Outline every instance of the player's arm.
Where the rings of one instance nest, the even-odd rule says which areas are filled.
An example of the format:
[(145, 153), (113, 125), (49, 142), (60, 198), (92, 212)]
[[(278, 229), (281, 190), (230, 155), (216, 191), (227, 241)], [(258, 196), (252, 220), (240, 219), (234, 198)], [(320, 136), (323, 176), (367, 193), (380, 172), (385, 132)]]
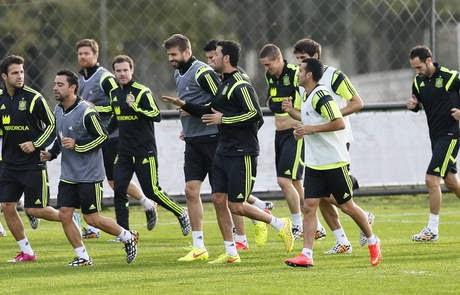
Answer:
[(110, 134), (113, 133), (118, 127), (118, 122), (114, 113), (111, 117), (109, 123), (107, 127), (107, 131), (109, 135)]
[(317, 93), (312, 99), (312, 105), (316, 112), (322, 117), (329, 121), (319, 125), (304, 125), (297, 127), (294, 131), (294, 135), (298, 140), (304, 136), (302, 135), (307, 135), (316, 133), (337, 131), (345, 128), (345, 123), (343, 117), (339, 108), (337, 104), (333, 98), (329, 95), (322, 95), (321, 93)]
[(222, 116), (221, 123), (227, 125), (244, 125), (250, 123), (254, 121), (258, 121), (262, 118), (262, 114), (258, 103), (258, 99), (253, 88), (242, 85), (243, 86), (236, 87), (232, 94), (230, 99), (238, 101), (240, 103), (241, 111), (237, 113), (225, 115)]
[(348, 77), (339, 71), (335, 71), (333, 76), (332, 83), (332, 89), (336, 94), (340, 96), (348, 102), (346, 104), (341, 110), (342, 115), (345, 116), (352, 114), (359, 111), (363, 108), (364, 104), (362, 99), (354, 87), (351, 83)]
[(320, 125), (314, 126), (314, 133), (323, 132), (329, 132), (341, 130), (345, 128), (345, 124), (343, 120), (343, 115), (338, 105), (334, 99), (329, 95), (321, 96), (315, 95), (312, 100), (312, 105), (316, 112), (329, 121), (329, 122)]
[(203, 105), (188, 102), (184, 102), (184, 103), (181, 107), (181, 109), (193, 116), (201, 118), (204, 115), (213, 113), (210, 102), (209, 104)]
[(82, 153), (90, 151), (98, 148), (107, 140), (108, 136), (107, 130), (103, 126), (101, 123), (100, 118), (96, 110), (92, 109), (88, 109), (84, 116), (84, 125), (90, 136), (89, 140), (84, 140), (76, 141), (74, 149), (77, 152)]
[(101, 78), (101, 82), (100, 84), (102, 89), (107, 96), (108, 97), (110, 97), (110, 92), (114, 89), (118, 87), (118, 85), (116, 81), (114, 76), (108, 73), (107, 73), (102, 77)]
[(406, 103), (406, 107), (410, 110), (414, 112), (418, 112), (421, 108), (421, 105), (419, 97), (419, 88), (417, 83), (417, 79), (415, 76), (412, 86), (412, 94), (411, 98), (408, 99)]
[(161, 117), (159, 109), (154, 99), (150, 89), (146, 88), (139, 93), (136, 98), (134, 103), (131, 104), (131, 108), (136, 112), (142, 115), (147, 118), (156, 122), (161, 122)]
[(35, 138), (32, 142), (34, 147), (40, 149), (45, 147), (51, 144), (55, 137), (55, 129), (56, 127), (54, 114), (50, 109), (47, 103), (43, 97), (37, 94), (33, 99), (30, 108), (30, 112), (37, 118), (42, 122), (45, 128), (39, 137)]
[(56, 159), (57, 157), (61, 152), (61, 147), (60, 138), (61, 137), (57, 136), (53, 143), (52, 147), (47, 151), (49, 152), (51, 157), (50, 160)]
[(208, 92), (210, 94), (214, 97), (216, 95), (218, 87), (220, 83), (220, 80), (215, 71), (208, 67), (204, 66), (203, 65), (196, 73), (195, 77), (196, 81), (204, 91)]

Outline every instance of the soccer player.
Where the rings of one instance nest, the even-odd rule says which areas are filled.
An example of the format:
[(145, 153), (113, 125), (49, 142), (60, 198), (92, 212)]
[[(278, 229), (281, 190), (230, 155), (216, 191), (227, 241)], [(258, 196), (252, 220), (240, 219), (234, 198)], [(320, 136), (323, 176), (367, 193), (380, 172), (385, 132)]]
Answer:
[[(353, 138), (348, 116), (362, 109), (363, 105), (363, 101), (351, 83), (347, 76), (340, 71), (330, 66), (324, 66), (323, 75), (319, 83), (328, 89), (329, 92), (339, 106), (346, 126), (345, 130), (340, 132), (345, 132), (347, 149), (349, 150)], [(346, 254), (352, 252), (352, 247), (340, 222), (336, 206), (332, 206), (335, 202), (333, 197), (326, 199), (321, 199), (319, 207), (326, 222), (332, 231), (336, 239), (336, 244), (329, 250), (324, 254)], [(305, 38), (297, 41), (294, 47), (294, 54), (299, 63), (306, 58), (321, 58), (321, 45), (312, 39)], [(359, 246), (364, 246), (367, 242), (365, 234), (360, 232)], [(353, 182), (353, 190), (359, 187), (356, 178), (350, 175)], [(374, 220), (374, 214), (367, 212), (368, 217), (368, 221), (371, 225)], [(321, 236), (320, 232), (326, 233), (323, 227), (319, 226), (317, 230), (316, 237)]]
[(366, 213), (352, 200), (353, 192), (352, 181), (349, 174), (348, 167), (350, 162), (346, 144), (345, 134), (339, 131), (345, 129), (345, 124), (340, 109), (326, 87), (318, 84), (323, 75), (323, 64), (317, 59), (309, 58), (300, 63), (299, 76), (299, 84), (304, 87), (306, 92), (300, 112), (294, 108), (285, 108), (291, 116), (302, 120), (302, 125), (295, 128), (294, 135), (297, 139), (304, 137), (306, 146), (305, 162), (306, 166), (304, 183), (305, 191), (305, 199), (303, 204), (304, 224), (304, 246), (301, 254), (296, 257), (285, 260), (286, 265), (301, 267), (310, 267), (314, 266), (313, 257), (313, 243), (317, 224), (317, 218), (316, 214), (321, 198), (328, 198), (332, 194), (341, 210), (352, 218), (365, 234), (367, 238), (371, 264), (375, 266), (379, 264), (381, 260), (380, 246), (379, 241), (372, 231), (371, 225), (368, 223)]
[(251, 193), (255, 180), (259, 147), (257, 132), (263, 121), (256, 93), (252, 85), (243, 79), (237, 68), (240, 50), (239, 44), (233, 41), (219, 41), (213, 61), (216, 69), (222, 75), (223, 79), (213, 100), (206, 106), (183, 101), (179, 98), (169, 100), (189, 113), (202, 118), (202, 122), (208, 125), (218, 125), (219, 131), (219, 139), (213, 164), (212, 173), (212, 181), (213, 201), (219, 226), (224, 240), (225, 253), (209, 263), (218, 264), (237, 263), (241, 261), (232, 236), (232, 224), (231, 213), (247, 217), (270, 224), (277, 230), (288, 252), (292, 250), (294, 243), (292, 232), (292, 222), (288, 219), (279, 219), (254, 206), (249, 205), (246, 200)]
[[(212, 163), (218, 139), (218, 130), (216, 126), (208, 126), (202, 123), (200, 119), (181, 111), (180, 116), (183, 138), (185, 142), (184, 162), (185, 194), (192, 231), (192, 249), (184, 256), (179, 258), (178, 261), (186, 261), (207, 260), (209, 255), (204, 243), (203, 226), (202, 222), (204, 213), (200, 196), (201, 185), (207, 175), (211, 178)], [(174, 34), (164, 41), (163, 45), (167, 53), (169, 62), (175, 69), (174, 75), (177, 95), (183, 100), (201, 104), (208, 104), (217, 91), (220, 80), (211, 67), (194, 57), (189, 39), (183, 34)]]
[[(73, 220), (73, 215), (75, 208), (81, 208), (85, 220), (88, 224), (104, 231), (119, 238), (124, 244), (126, 255), (127, 263), (134, 261), (137, 255), (138, 233), (134, 231), (129, 231), (119, 226), (114, 220), (101, 215), (102, 185), (105, 175), (101, 147), (107, 138), (107, 131), (101, 123), (100, 117), (93, 106), (76, 95), (78, 88), (78, 75), (68, 70), (62, 70), (57, 73), (54, 82), (53, 93), (59, 104), (55, 106), (56, 128), (57, 137), (54, 148), (62, 152), (61, 165), (61, 173), (58, 191), (58, 197), (59, 216), (61, 220), (62, 226), (68, 240), (74, 249), (76, 256), (68, 265), (73, 267), (82, 266), (91, 266), (93, 262), (82, 241), (82, 237), (77, 226)], [(51, 152), (41, 151), (41, 158), (44, 162), (53, 158)]]
[(133, 80), (134, 62), (129, 56), (119, 55), (114, 58), (112, 65), (118, 85), (110, 91), (111, 106), (114, 114), (113, 122), (117, 123), (119, 130), (119, 140), (114, 174), (115, 188), (115, 197), (114, 201), (117, 221), (122, 227), (129, 229), (129, 210), (126, 204), (128, 200), (126, 194), (129, 183), (135, 172), (143, 192), (149, 199), (153, 200), (176, 216), (179, 222), (184, 236), (190, 232), (190, 221), (186, 210), (170, 199), (166, 193), (160, 188), (158, 178), (157, 151), (154, 130), (154, 123), (161, 120), (160, 113), (149, 88)]
[(299, 92), (297, 75), (298, 69), (297, 65), (290, 64), (284, 59), (280, 49), (275, 44), (265, 44), (259, 52), (259, 60), (266, 70), (265, 76), (268, 86), (267, 104), (269, 108), (274, 114), (275, 130), (275, 163), (277, 175), (277, 182), (281, 189), (287, 202), (291, 214), (293, 235), (297, 239), (302, 238), (302, 218), (300, 208), (301, 198), (303, 201), (303, 192), (302, 179), (304, 167), (304, 147), (303, 138), (296, 140), (293, 134), (293, 128), (297, 126), (299, 122), (290, 117), (282, 108), (282, 102), (287, 99), (292, 100), (295, 108), (300, 109), (301, 99)]
[(460, 185), (457, 175), (456, 159), (459, 147), (459, 121), (460, 97), (459, 93), (460, 87), (460, 79), (458, 71), (450, 70), (434, 62), (430, 49), (425, 46), (416, 46), (410, 50), (410, 64), (416, 74), (412, 86), (412, 97), (407, 100), (407, 109), (417, 112), (422, 106), (425, 111), (427, 119), (432, 152), (432, 156), (427, 169), (425, 180), (429, 196), (429, 208), (430, 212), (427, 226), (418, 233), (412, 236), (412, 240), (416, 242), (430, 242), (439, 240), (439, 215), (441, 207), (442, 194), (440, 184), (442, 178), (448, 189), (460, 198)]
[[(234, 225), (234, 229), (233, 229), (236, 246), (238, 250), (245, 250), (249, 249), (249, 244), (245, 232), (244, 221), (243, 217), (238, 215), (232, 214), (232, 218)], [(255, 220), (251, 220), (254, 225), (255, 237), (255, 241), (257, 246), (264, 246), (268, 240), (268, 236), (267, 225), (262, 222), (256, 222)], [(208, 65), (212, 67), (215, 71), (215, 66), (213, 60), (213, 58), (216, 54), (218, 40), (213, 39), (207, 42), (203, 49), (206, 57)], [(267, 201), (263, 201), (256, 197), (251, 194), (247, 199), (248, 203), (255, 206), (260, 209), (264, 210), (268, 213), (273, 209), (274, 205), (272, 202)], [(242, 68), (238, 66), (238, 70), (245, 81), (251, 83), (250, 77), (247, 74)]]
[[(81, 67), (79, 81), (79, 86), (78, 95), (87, 101), (94, 105), (101, 117), (102, 124), (107, 128), (112, 116), (112, 110), (110, 105), (109, 94), (112, 89), (117, 86), (116, 82), (112, 73), (98, 63), (99, 45), (94, 39), (83, 39), (77, 42), (76, 47), (79, 66)], [(116, 155), (116, 150), (118, 143), (118, 131), (116, 128), (110, 131), (109, 138), (102, 147), (106, 177), (111, 188), (114, 189), (113, 172)], [(155, 207), (152, 201), (145, 197), (141, 191), (134, 182), (130, 182), (127, 191), (128, 195), (139, 201), (144, 206), (147, 222), (147, 226), (148, 230), (152, 230), (155, 226), (157, 221), (157, 216)], [(85, 238), (92, 238), (99, 237), (98, 229), (90, 226), (88, 229), (84, 230), (83, 234)]]
[(54, 138), (55, 124), (55, 119), (46, 101), (40, 93), (24, 84), (24, 58), (14, 55), (9, 55), (0, 62), (0, 72), (5, 86), (0, 92), (0, 128), (3, 133), (2, 149), (3, 169), (0, 179), (0, 200), (6, 222), (9, 229), (19, 246), (20, 250), (19, 254), (9, 262), (20, 262), (35, 261), (37, 258), (24, 232), (24, 227), (16, 209), (17, 203), (24, 192), (25, 198), (24, 203), (25, 211), (32, 216), (52, 221), (60, 221), (58, 211), (52, 207), (48, 205), (49, 191), (46, 165), (40, 161), (40, 151), (50, 144)]

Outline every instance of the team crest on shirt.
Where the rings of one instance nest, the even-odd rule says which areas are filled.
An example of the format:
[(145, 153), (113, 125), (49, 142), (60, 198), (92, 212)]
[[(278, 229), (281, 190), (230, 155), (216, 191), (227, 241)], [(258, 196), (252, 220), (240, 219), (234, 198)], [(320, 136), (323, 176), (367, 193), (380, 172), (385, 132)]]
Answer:
[(119, 106), (115, 106), (114, 109), (115, 116), (116, 115), (120, 115), (121, 114), (121, 110)]
[(129, 104), (130, 104), (134, 103), (135, 99), (134, 95), (131, 93), (129, 93), (126, 98), (126, 102)]
[(25, 111), (27, 108), (27, 101), (23, 99), (19, 101), (18, 110), (21, 111)]
[(283, 78), (283, 85), (285, 86), (289, 86), (290, 84), (290, 79), (288, 75), (285, 75)]
[(11, 123), (11, 119), (9, 115), (3, 115), (2, 118), (2, 124), (7, 125)]
[(442, 88), (443, 86), (443, 81), (442, 77), (438, 77), (437, 79), (436, 77), (435, 83), (435, 87), (438, 88)]
[(273, 97), (277, 95), (277, 91), (276, 87), (271, 87), (270, 90), (270, 96)]

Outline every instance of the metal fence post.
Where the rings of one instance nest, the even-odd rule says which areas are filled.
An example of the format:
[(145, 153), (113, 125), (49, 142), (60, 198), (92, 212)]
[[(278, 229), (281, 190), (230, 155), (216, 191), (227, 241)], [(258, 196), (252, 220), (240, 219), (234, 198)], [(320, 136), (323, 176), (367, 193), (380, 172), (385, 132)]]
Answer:
[(108, 64), (107, 53), (107, 49), (109, 45), (108, 43), (107, 32), (107, 0), (101, 0), (100, 2), (100, 6), (99, 10), (100, 14), (100, 41), (99, 39), (100, 45), (101, 43), (100, 50), (99, 61), (101, 61), (103, 65), (107, 65)]
[(431, 26), (430, 35), (431, 47), (433, 58), (435, 61), (436, 59), (436, 17), (436, 0), (432, 0), (431, 15)]

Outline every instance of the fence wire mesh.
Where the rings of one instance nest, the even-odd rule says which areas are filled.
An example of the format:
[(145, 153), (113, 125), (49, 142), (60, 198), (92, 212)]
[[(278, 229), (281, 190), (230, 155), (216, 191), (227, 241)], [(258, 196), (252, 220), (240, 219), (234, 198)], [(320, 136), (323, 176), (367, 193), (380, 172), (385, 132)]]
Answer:
[(171, 0), (167, 1), (153, 0), (15, 0), (0, 0), (0, 57), (13, 53), (25, 56), (28, 84), (49, 96), (55, 72), (63, 67), (77, 70), (75, 42), (83, 38), (95, 38), (101, 46), (100, 63), (109, 68), (111, 58), (122, 52), (133, 57), (136, 63), (136, 78), (151, 87), (158, 94), (175, 93), (172, 72), (161, 44), (172, 33), (183, 33), (191, 39), (195, 56), (203, 58), (202, 48), (208, 39), (233, 39), (239, 41), (243, 47), (241, 63), (253, 80), (262, 100), (265, 96), (265, 82), (263, 76), (263, 67), (259, 65), (257, 55), (260, 48), (267, 43), (275, 43), (282, 49), (288, 61), (293, 62), (292, 47), (299, 38), (310, 37), (323, 44), (323, 62), (339, 68), (349, 75), (366, 102), (402, 102), (408, 96), (413, 72), (409, 69), (408, 52), (414, 45), (425, 44), (433, 48), (437, 60), (448, 67), (458, 69), (460, 61), (460, 7), (457, 0), (339, 0), (324, 1), (302, 0)]

